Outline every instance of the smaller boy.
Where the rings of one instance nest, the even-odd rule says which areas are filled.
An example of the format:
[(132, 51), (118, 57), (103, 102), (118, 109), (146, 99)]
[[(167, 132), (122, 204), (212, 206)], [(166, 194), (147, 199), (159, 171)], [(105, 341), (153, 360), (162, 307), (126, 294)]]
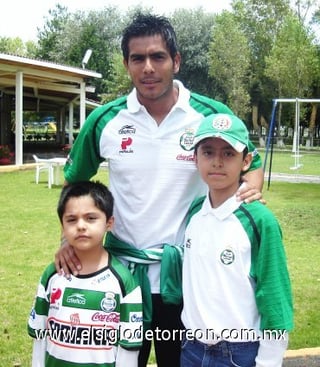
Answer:
[(199, 127), (194, 139), (195, 160), (199, 173), (208, 186), (208, 195), (193, 202), (185, 237), (183, 272), (183, 302), (182, 320), (186, 329), (185, 337), (182, 344), (181, 367), (196, 367), (204, 365), (208, 367), (226, 367), (230, 366), (253, 367), (281, 367), (288, 340), (287, 332), (293, 328), (293, 314), (291, 289), (280, 227), (275, 217), (266, 206), (257, 201), (248, 204), (238, 201), (235, 195), (241, 182), (241, 175), (249, 169), (252, 158), (248, 151), (248, 131), (244, 123), (235, 115), (216, 114), (206, 117)]
[(82, 264), (82, 269), (77, 277), (73, 276), (69, 279), (57, 273), (53, 263), (47, 267), (41, 278), (34, 305), (28, 321), (28, 334), (34, 338), (32, 367), (71, 366), (122, 367), (136, 367), (139, 349), (142, 342), (142, 305), (141, 292), (128, 269), (107, 251), (103, 246), (104, 235), (113, 227), (113, 196), (103, 183), (86, 181), (67, 185), (62, 190), (57, 209), (64, 236), (74, 249)]

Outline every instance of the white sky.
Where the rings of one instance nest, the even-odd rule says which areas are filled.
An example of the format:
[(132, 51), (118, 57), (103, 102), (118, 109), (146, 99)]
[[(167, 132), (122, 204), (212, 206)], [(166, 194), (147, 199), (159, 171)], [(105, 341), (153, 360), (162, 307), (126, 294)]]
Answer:
[(49, 16), (49, 9), (53, 9), (57, 3), (68, 8), (71, 13), (77, 10), (98, 10), (110, 5), (116, 5), (120, 9), (125, 11), (129, 8), (134, 6), (139, 3), (145, 6), (152, 7), (156, 13), (168, 15), (178, 8), (196, 8), (200, 6), (206, 11), (212, 13), (217, 13), (224, 9), (230, 9), (230, 4), (231, 0), (193, 0), (189, 1), (183, 0), (173, 0), (172, 2), (163, 0), (150, 1), (146, 0), (62, 0), (7, 0), (1, 5), (0, 20), (0, 37), (20, 37), (23, 41), (32, 40), (36, 40), (37, 36), (37, 28), (42, 28), (45, 22), (45, 17)]

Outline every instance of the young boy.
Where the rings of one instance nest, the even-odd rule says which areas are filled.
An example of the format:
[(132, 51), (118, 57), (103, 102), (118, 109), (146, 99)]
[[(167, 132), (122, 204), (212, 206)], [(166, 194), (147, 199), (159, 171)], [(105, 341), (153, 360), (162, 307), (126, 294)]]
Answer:
[(56, 273), (54, 263), (48, 266), (41, 277), (34, 306), (29, 317), (28, 328), (29, 335), (34, 338), (33, 358), (32, 367), (71, 366), (122, 367), (137, 367), (138, 350), (142, 341), (142, 307), (141, 292), (128, 269), (124, 266), (103, 247), (104, 236), (113, 226), (113, 198), (107, 187), (98, 182), (85, 181), (67, 185), (62, 190), (57, 210), (64, 236), (71, 245), (83, 264), (80, 274), (69, 279)]
[(183, 282), (183, 297), (184, 303), (182, 318), (186, 331), (182, 346), (181, 367), (196, 367), (204, 365), (211, 367), (239, 366), (244, 367), (280, 367), (288, 341), (287, 331), (293, 328), (293, 317), (291, 289), (280, 227), (276, 219), (269, 209), (258, 201), (246, 204), (237, 200), (235, 195), (241, 181), (241, 175), (249, 169), (252, 158), (248, 151), (248, 132), (243, 122), (234, 115), (214, 114), (204, 119), (196, 133), (193, 144), (195, 148), (195, 161), (201, 177), (209, 187), (207, 196), (194, 202), (190, 211), (190, 220), (187, 226), (184, 247)]

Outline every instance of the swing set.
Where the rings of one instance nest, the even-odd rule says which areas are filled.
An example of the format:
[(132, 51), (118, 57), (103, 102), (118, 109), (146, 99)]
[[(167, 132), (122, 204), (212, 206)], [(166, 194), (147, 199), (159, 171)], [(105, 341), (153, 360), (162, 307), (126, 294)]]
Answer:
[(277, 107), (278, 103), (295, 103), (295, 123), (293, 139), (293, 149), (292, 149), (294, 160), (294, 165), (289, 169), (295, 170), (299, 169), (302, 165), (300, 162), (301, 155), (300, 154), (300, 103), (320, 103), (320, 99), (304, 99), (297, 98), (293, 99), (273, 99), (273, 105), (271, 119), (268, 136), (267, 139), (266, 150), (263, 168), (264, 172), (266, 171), (266, 165), (268, 160), (269, 150), (270, 152), (270, 156), (268, 178), (268, 190), (270, 186), (272, 164), (273, 152), (273, 139), (275, 126), (276, 114)]

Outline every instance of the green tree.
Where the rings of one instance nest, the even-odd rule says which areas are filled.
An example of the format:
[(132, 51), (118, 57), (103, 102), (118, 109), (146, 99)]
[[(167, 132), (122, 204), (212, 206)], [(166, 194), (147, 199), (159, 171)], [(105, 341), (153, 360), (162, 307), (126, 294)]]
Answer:
[(210, 31), (214, 23), (214, 15), (206, 13), (201, 7), (194, 9), (178, 9), (171, 15), (170, 19), (175, 29), (177, 37), (179, 49), (182, 57), (182, 62), (180, 71), (177, 77), (189, 88), (195, 92), (200, 93), (214, 97), (218, 97), (219, 93), (215, 87), (215, 82), (214, 78), (210, 77), (208, 73), (209, 68), (208, 59), (208, 52), (210, 40)]
[(119, 97), (128, 94), (132, 88), (132, 83), (130, 78), (123, 64), (123, 58), (122, 53), (119, 52), (114, 54), (112, 59), (111, 66), (111, 70), (108, 78), (104, 80), (102, 88), (105, 92), (101, 94), (101, 102), (106, 103)]
[(276, 82), (278, 86), (277, 97), (297, 98), (311, 97), (312, 93), (312, 86), (319, 73), (319, 61), (316, 48), (314, 44), (314, 36), (308, 32), (306, 28), (294, 14), (286, 17), (283, 25), (269, 55), (266, 58), (266, 66), (265, 73), (268, 77)]
[(46, 23), (44, 31), (40, 32), (42, 36), (40, 45), (45, 46), (41, 54), (42, 56), (46, 55), (50, 60), (78, 67), (81, 67), (81, 63), (87, 49), (92, 49), (92, 55), (86, 67), (102, 74), (102, 80), (93, 80), (97, 95), (103, 92), (104, 80), (109, 78), (112, 65), (112, 59), (115, 52), (119, 52), (120, 44), (120, 34), (123, 22), (120, 13), (115, 6), (110, 6), (98, 11), (92, 11), (86, 12), (78, 11), (71, 14), (67, 12), (65, 8), (60, 7), (50, 13), (54, 16)]
[[(268, 126), (266, 122), (271, 115), (272, 101), (274, 97), (274, 84), (266, 76), (264, 71), (265, 67), (265, 58), (269, 55), (284, 18), (290, 11), (290, 7), (289, 0), (232, 0), (232, 6), (233, 12), (248, 40), (251, 53), (251, 61), (250, 68), (252, 75), (250, 82), (249, 91), (251, 99), (252, 109), (252, 121), (256, 131), (260, 134), (262, 125)], [(261, 144), (264, 141), (260, 140)]]
[(37, 55), (38, 58), (52, 61), (56, 61), (52, 54), (56, 49), (59, 38), (63, 37), (64, 33), (64, 27), (70, 15), (66, 7), (57, 4), (55, 8), (49, 10), (49, 15), (46, 19), (43, 29), (38, 28), (38, 39), (39, 49)]
[[(294, 98), (311, 98), (314, 91), (313, 87), (319, 80), (319, 56), (314, 41), (314, 36), (303, 24), (297, 15), (292, 14), (286, 17), (282, 28), (281, 29), (270, 54), (266, 59), (266, 67), (265, 72), (268, 77), (277, 83), (277, 97)], [(314, 130), (316, 107), (314, 104), (310, 119), (309, 126), (311, 137)], [(303, 105), (301, 109), (301, 118), (305, 119), (308, 110)], [(279, 112), (278, 123), (284, 124), (281, 121), (282, 109), (280, 105)]]
[(13, 38), (5, 37), (0, 37), (0, 52), (6, 53), (19, 56), (26, 57), (35, 57), (37, 52), (37, 46), (35, 42), (31, 41), (24, 43), (21, 38), (17, 37)]
[(209, 47), (209, 75), (216, 79), (227, 97), (227, 103), (236, 114), (245, 120), (249, 109), (250, 99), (248, 91), (248, 81), (250, 74), (249, 65), (250, 67), (250, 51), (247, 39), (232, 13), (225, 11), (215, 18), (215, 24), (213, 28), (211, 38), (212, 40)]
[(274, 41), (286, 15), (290, 12), (289, 0), (232, 0), (232, 8), (236, 18), (240, 24), (242, 29), (248, 38), (252, 55), (252, 66), (255, 73), (258, 77), (263, 73), (265, 64), (264, 61), (265, 57), (269, 54)]

